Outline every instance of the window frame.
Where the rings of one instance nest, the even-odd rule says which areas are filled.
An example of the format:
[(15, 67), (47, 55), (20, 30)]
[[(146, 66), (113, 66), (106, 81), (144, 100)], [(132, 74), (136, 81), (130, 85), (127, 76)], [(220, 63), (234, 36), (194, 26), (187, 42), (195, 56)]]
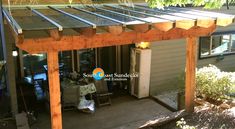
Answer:
[[(217, 57), (221, 55), (226, 56), (230, 55), (234, 55), (235, 53), (235, 51), (231, 51), (232, 37), (231, 39), (232, 35), (235, 35), (235, 34), (231, 33), (227, 34), (223, 34), (217, 35), (208, 36), (209, 39), (210, 37), (210, 42), (209, 55), (203, 56), (201, 54), (202, 40), (203, 37), (200, 37), (199, 40), (199, 48), (198, 55), (199, 59), (205, 59), (210, 58)], [(221, 36), (221, 37), (225, 35), (229, 35), (230, 36), (229, 43), (228, 52), (224, 52), (216, 54), (211, 54), (212, 46), (213, 43), (212, 38), (214, 36)], [(223, 38), (219, 39), (222, 40), (222, 39)]]

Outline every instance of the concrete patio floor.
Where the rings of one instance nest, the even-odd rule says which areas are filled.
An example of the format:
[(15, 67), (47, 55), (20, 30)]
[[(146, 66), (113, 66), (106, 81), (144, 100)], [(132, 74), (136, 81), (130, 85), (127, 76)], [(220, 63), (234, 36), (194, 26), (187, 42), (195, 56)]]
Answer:
[[(137, 128), (133, 126), (139, 126), (139, 121), (147, 121), (160, 115), (167, 114), (169, 114), (171, 111), (160, 105), (153, 100), (151, 99), (143, 99), (139, 100), (133, 97), (127, 95), (118, 97), (112, 99), (112, 104), (113, 105), (99, 108), (96, 108), (96, 112), (92, 114), (86, 114), (79, 111), (78, 110), (66, 111), (63, 112), (63, 129), (112, 129)], [(40, 113), (38, 117), (38, 119), (37, 123), (32, 126), (32, 129), (50, 129), (50, 115), (47, 113)]]

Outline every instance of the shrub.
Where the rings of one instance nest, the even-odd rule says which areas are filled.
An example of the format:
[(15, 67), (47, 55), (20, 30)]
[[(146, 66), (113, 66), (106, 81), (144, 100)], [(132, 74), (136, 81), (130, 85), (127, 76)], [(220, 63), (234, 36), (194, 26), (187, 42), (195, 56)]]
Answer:
[(215, 66), (213, 65), (209, 65), (209, 66), (201, 68), (196, 71), (196, 94), (199, 96), (216, 100), (221, 100), (229, 98), (229, 96), (228, 95), (232, 92), (230, 91), (234, 88), (235, 82), (235, 73), (229, 72), (224, 72), (219, 69)]

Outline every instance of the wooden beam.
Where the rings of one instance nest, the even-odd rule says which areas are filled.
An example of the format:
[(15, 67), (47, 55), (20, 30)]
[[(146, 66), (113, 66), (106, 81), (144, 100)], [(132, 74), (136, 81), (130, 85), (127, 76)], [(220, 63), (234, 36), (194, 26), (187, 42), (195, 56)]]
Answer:
[(86, 37), (91, 37), (95, 35), (96, 33), (96, 29), (92, 28), (82, 28), (78, 29), (73, 29), (82, 35)]
[(217, 25), (222, 26), (226, 26), (232, 23), (233, 23), (234, 18), (228, 17), (230, 18), (217, 18), (216, 23)]
[(180, 21), (176, 21), (175, 26), (177, 28), (179, 28), (187, 30), (195, 26), (196, 21), (192, 20), (178, 20)]
[(106, 27), (105, 27), (109, 33), (113, 34), (114, 35), (120, 35), (123, 31), (123, 27), (121, 26), (108, 26)]
[(60, 40), (62, 36), (62, 32), (57, 29), (51, 29), (53, 30), (48, 30), (49, 34), (54, 40), (59, 41)]
[(100, 34), (101, 33), (106, 33), (107, 32), (114, 35), (118, 35), (123, 34), (121, 33), (125, 30), (123, 26), (114, 25), (112, 26), (105, 26), (97, 28), (96, 33)]
[(144, 33), (150, 30), (151, 28), (149, 24), (138, 24), (140, 25), (136, 25), (126, 26), (129, 28), (139, 33)]
[(14, 35), (15, 38), (15, 42), (18, 43), (23, 43), (24, 39), (24, 35), (22, 34), (18, 34), (20, 35)]
[(153, 24), (154, 28), (155, 28), (161, 31), (168, 31), (173, 28), (174, 28), (174, 23), (172, 22), (165, 22), (161, 23)]
[(206, 28), (212, 26), (214, 23), (215, 25), (215, 20), (213, 19), (200, 19), (195, 22), (197, 22), (197, 26), (201, 27), (205, 27)]
[(187, 37), (186, 40), (187, 41), (186, 44), (186, 76), (185, 85), (186, 83), (185, 90), (185, 108), (187, 112), (193, 112), (194, 110), (194, 106), (195, 88), (195, 78), (196, 60), (196, 51), (197, 41), (196, 37)]
[(62, 129), (62, 124), (61, 107), (60, 85), (59, 76), (59, 67), (58, 56), (58, 52), (56, 51), (50, 51), (47, 53), (47, 57), (48, 73), (49, 86), (50, 100), (50, 104), (51, 122), (51, 129)]
[(61, 51), (72, 50), (76, 50), (89, 48), (93, 48), (111, 46), (122, 45), (131, 44), (136, 42), (140, 42), (144, 41), (149, 42), (165, 40), (170, 40), (184, 38), (191, 36), (197, 37), (200, 36), (207, 36), (214, 32), (216, 27), (214, 24), (212, 27), (206, 28), (198, 27), (194, 27), (188, 30), (181, 29), (177, 28), (172, 29), (166, 32), (160, 31), (156, 29), (152, 29), (147, 32), (143, 33), (139, 33), (135, 31), (123, 32), (119, 35), (114, 35), (110, 33), (95, 34), (94, 36), (90, 37), (81, 35), (79, 36), (63, 36), (60, 41), (56, 41), (49, 37), (50, 38), (43, 38), (25, 39), (23, 44), (16, 44), (19, 48), (24, 50), (30, 53), (41, 53), (53, 50)]

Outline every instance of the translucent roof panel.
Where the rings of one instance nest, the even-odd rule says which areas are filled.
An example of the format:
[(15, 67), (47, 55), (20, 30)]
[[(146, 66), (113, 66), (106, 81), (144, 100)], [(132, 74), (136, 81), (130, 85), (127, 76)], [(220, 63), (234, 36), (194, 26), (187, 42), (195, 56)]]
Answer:
[[(225, 18), (226, 23), (222, 22), (217, 23), (217, 25), (225, 25), (232, 20), (233, 20), (234, 16), (230, 15), (216, 13), (204, 11), (199, 11), (179, 8), (173, 7), (175, 8), (169, 7), (164, 10), (154, 9), (150, 8), (145, 5), (135, 4), (134, 7), (128, 7), (124, 5), (111, 4), (93, 5), (79, 5), (52, 5), (49, 7), (45, 5), (26, 6), (22, 5), (11, 7), (9, 14), (4, 11), (4, 14), (7, 18), (9, 22), (14, 24), (13, 29), (17, 28), (17, 33), (22, 33), (22, 30), (39, 30), (58, 29), (62, 31), (64, 27), (67, 30), (66, 28), (84, 28), (91, 27), (116, 26), (124, 24), (125, 25), (146, 24), (155, 24), (169, 22), (175, 22), (183, 20), (187, 20), (193, 21), (207, 18), (206, 19), (213, 17)], [(10, 19), (13, 18), (12, 22)]]
[[(167, 8), (161, 9), (153, 8), (152, 10), (159, 12), (165, 12), (163, 13), (167, 14), (175, 16), (178, 16), (183, 18), (198, 19), (206, 19), (204, 18), (208, 19), (209, 18), (201, 15), (194, 15), (188, 14), (184, 12), (180, 12), (179, 10), (175, 10)], [(142, 6), (139, 7), (143, 8), (152, 9), (147, 6), (142, 5)]]
[[(155, 15), (157, 17), (165, 19), (171, 20), (175, 21), (173, 20), (184, 20), (189, 19), (187, 18), (176, 16), (169, 14), (164, 13), (164, 11), (160, 12), (156, 12), (156, 11), (149, 9), (151, 8), (147, 9), (143, 9), (145, 8), (143, 7), (133, 6), (135, 7), (126, 7), (123, 9), (127, 9), (139, 12), (142, 12), (148, 14)], [(124, 7), (119, 7), (122, 8)]]
[(167, 19), (163, 19), (152, 16), (151, 16), (144, 14), (134, 12), (126, 10), (122, 10), (121, 8), (119, 9), (108, 7), (101, 7), (104, 9), (113, 11), (124, 14), (132, 16), (139, 18), (141, 18), (143, 20), (154, 23), (163, 22), (167, 21)]
[(103, 26), (116, 25), (120, 25), (120, 23), (117, 23), (110, 20), (106, 19), (90, 14), (89, 14), (85, 12), (80, 11), (75, 9), (69, 8), (62, 8), (64, 9), (59, 9), (64, 11), (66, 12), (74, 15), (86, 20), (95, 24), (98, 26)]
[(23, 30), (38, 30), (53, 29), (58, 28), (52, 24), (48, 22), (42, 18), (38, 16), (31, 12), (31, 10), (25, 9), (13, 9), (15, 10), (11, 10), (9, 14), (13, 15), (12, 16), (15, 20), (20, 26)]
[(43, 14), (47, 17), (54, 21), (62, 26), (64, 27), (62, 28), (80, 28), (89, 27), (91, 26), (87, 24), (73, 18), (69, 16), (67, 16), (54, 10), (50, 9), (37, 9), (37, 11)]
[(120, 21), (125, 22), (126, 25), (137, 24), (144, 24), (144, 22), (134, 19), (129, 17), (123, 16), (113, 13), (105, 11), (103, 11), (96, 9), (87, 8), (85, 9), (93, 12), (96, 13), (103, 15), (107, 17), (109, 17), (113, 19), (119, 20)]

